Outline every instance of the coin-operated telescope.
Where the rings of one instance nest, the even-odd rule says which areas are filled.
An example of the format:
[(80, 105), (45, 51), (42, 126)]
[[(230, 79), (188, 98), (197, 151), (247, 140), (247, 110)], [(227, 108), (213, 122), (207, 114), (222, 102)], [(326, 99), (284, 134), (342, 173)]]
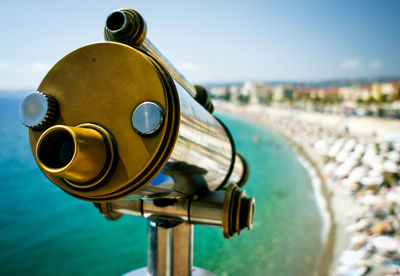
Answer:
[[(115, 220), (126, 214), (149, 218), (149, 254), (147, 271), (152, 275), (188, 275), (205, 272), (197, 268), (192, 269), (192, 254), (193, 224), (221, 227), (225, 238), (230, 238), (244, 228), (252, 229), (255, 200), (247, 197), (245, 191), (239, 189), (247, 181), (248, 169), (245, 159), (235, 151), (234, 141), (225, 125), (212, 114), (213, 106), (205, 89), (200, 86), (192, 86), (146, 38), (146, 24), (138, 12), (128, 9), (122, 9), (113, 12), (108, 16), (104, 30), (105, 42), (95, 43), (79, 48), (63, 58), (48, 72), (36, 92), (27, 96), (20, 106), (20, 118), (29, 129), (30, 145), (36, 161), (42, 171), (51, 181), (68, 194), (83, 200), (93, 202), (108, 219)], [(135, 272), (146, 272), (146, 268)]]

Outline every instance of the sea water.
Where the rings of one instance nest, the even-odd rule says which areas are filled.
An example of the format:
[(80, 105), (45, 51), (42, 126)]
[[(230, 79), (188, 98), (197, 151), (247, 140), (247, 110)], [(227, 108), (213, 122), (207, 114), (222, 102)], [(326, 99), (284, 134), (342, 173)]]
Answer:
[[(76, 199), (66, 194), (44, 177), (34, 161), (29, 145), (27, 130), (19, 121), (17, 116), (20, 99), (0, 99), (0, 275), (120, 275), (129, 271), (146, 265), (147, 231), (147, 219), (124, 215), (119, 221), (107, 221), (92, 204)], [(253, 231), (244, 230), (240, 236), (235, 236), (230, 241), (223, 238), (221, 229), (199, 226), (195, 226), (194, 245), (194, 265), (211, 271), (219, 275), (311, 275), (322, 251), (322, 241), (321, 236), (322, 222), (310, 183), (311, 179), (294, 153), (283, 139), (266, 128), (226, 115), (218, 114), (231, 131), (236, 143), (237, 150), (243, 154), (250, 166), (250, 176), (245, 188), (248, 195), (256, 197), (256, 213)]]

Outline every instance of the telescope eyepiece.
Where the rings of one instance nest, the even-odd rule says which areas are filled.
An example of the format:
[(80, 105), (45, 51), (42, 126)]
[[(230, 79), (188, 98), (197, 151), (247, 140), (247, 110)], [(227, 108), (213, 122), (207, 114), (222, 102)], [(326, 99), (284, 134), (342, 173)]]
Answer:
[(127, 24), (127, 19), (124, 13), (120, 11), (115, 11), (109, 15), (106, 21), (106, 28), (111, 32), (116, 32), (124, 28), (128, 23)]
[(62, 128), (59, 128), (47, 134), (42, 140), (41, 145), (38, 149), (38, 157), (45, 166), (52, 169), (59, 169), (66, 166), (69, 162), (70, 163), (74, 155), (76, 149), (72, 135), (69, 132)]
[(100, 183), (110, 172), (113, 165), (114, 155), (114, 150), (111, 135), (102, 127), (92, 124), (87, 123), (75, 127), (71, 127), (63, 125), (56, 125), (46, 130), (40, 137), (37, 143), (36, 152), (36, 159), (39, 166), (43, 171), (53, 176), (62, 178), (68, 184), (76, 188), (87, 188), (92, 187)]
[(112, 12), (107, 18), (106, 23), (104, 29), (104, 34), (105, 40), (110, 41), (114, 41), (126, 44), (132, 46), (139, 46), (145, 41), (147, 33), (147, 29), (146, 24), (144, 20), (139, 13), (131, 9), (122, 9)]

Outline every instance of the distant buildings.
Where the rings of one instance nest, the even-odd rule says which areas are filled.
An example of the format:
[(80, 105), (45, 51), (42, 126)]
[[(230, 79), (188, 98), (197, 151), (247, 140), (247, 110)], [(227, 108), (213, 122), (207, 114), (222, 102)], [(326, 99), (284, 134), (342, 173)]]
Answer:
[(229, 87), (227, 86), (220, 86), (218, 87), (213, 87), (210, 89), (210, 93), (211, 97), (215, 98), (224, 99), (228, 99), (230, 98)]
[(251, 103), (263, 103), (270, 102), (272, 97), (272, 90), (270, 86), (266, 84), (259, 82), (246, 82), (244, 83), (242, 91), (243, 95), (248, 95), (250, 104)]
[(297, 89), (294, 93), (294, 98), (297, 99), (316, 99), (327, 100), (329, 99), (334, 100), (339, 98), (339, 89), (335, 88), (300, 88), (302, 89)]
[(279, 85), (273, 89), (273, 101), (280, 102), (285, 101), (283, 100), (293, 99), (294, 93), (294, 87), (290, 85)]
[(399, 100), (400, 98), (400, 82), (393, 82), (389, 83), (384, 83), (380, 84), (381, 88), (380, 87), (380, 91), (383, 97), (385, 97), (389, 100)]
[(294, 85), (282, 84), (274, 86), (261, 82), (253, 82), (247, 81), (243, 85), (221, 86), (211, 88), (210, 93), (212, 97), (228, 100), (238, 103), (246, 103), (253, 104), (264, 103), (268, 104), (281, 105), (285, 107), (296, 108), (313, 111), (330, 112), (352, 114), (360, 114), (382, 116), (400, 116), (400, 81), (347, 86), (326, 88), (322, 87), (303, 87), (300, 83), (297, 89)]
[(369, 85), (366, 85), (362, 86), (356, 86), (340, 87), (339, 90), (339, 97), (345, 101), (356, 101), (360, 100), (367, 101), (372, 97), (371, 86)]
[(230, 98), (232, 102), (240, 102), (240, 97), (242, 92), (241, 91), (241, 87), (236, 85), (230, 87)]
[(351, 86), (347, 87), (339, 87), (339, 95), (343, 100), (348, 101), (361, 101), (368, 102), (374, 101), (379, 102), (392, 101), (400, 98), (399, 96), (400, 82), (392, 82), (388, 83), (374, 83), (371, 85)]

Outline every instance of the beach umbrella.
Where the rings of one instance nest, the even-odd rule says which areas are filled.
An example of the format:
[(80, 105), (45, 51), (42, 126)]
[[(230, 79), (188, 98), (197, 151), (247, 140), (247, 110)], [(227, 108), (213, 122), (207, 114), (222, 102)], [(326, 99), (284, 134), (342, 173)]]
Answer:
[(355, 146), (354, 151), (355, 152), (359, 152), (364, 153), (365, 151), (365, 145), (364, 145), (360, 143), (359, 143)]
[(339, 258), (339, 261), (343, 264), (351, 266), (352, 265), (359, 265), (363, 264), (364, 261), (367, 256), (367, 251), (363, 250), (344, 250)]
[(396, 173), (398, 172), (398, 168), (396, 163), (394, 161), (388, 160), (383, 163), (383, 171), (391, 173)]
[(359, 276), (366, 275), (364, 274), (368, 271), (368, 267), (363, 265), (341, 265), (337, 268), (335, 276), (336, 275), (339, 276), (350, 276), (348, 275), (355, 276)]
[(386, 156), (389, 160), (391, 160), (395, 162), (399, 162), (400, 160), (400, 153), (396, 151), (391, 151), (387, 153)]
[(344, 142), (343, 138), (338, 140), (330, 147), (328, 154), (331, 157), (335, 157), (338, 153), (342, 147), (342, 146)]
[(356, 144), (356, 143), (355, 139), (351, 139), (347, 140), (343, 147), (343, 150), (348, 152), (352, 151), (354, 147)]
[(374, 186), (375, 184), (375, 182), (373, 178), (366, 176), (364, 177), (360, 180), (360, 183), (365, 186)]
[(357, 234), (353, 235), (350, 239), (350, 242), (351, 246), (356, 248), (357, 249), (361, 247), (368, 239), (368, 235), (364, 234)]
[(381, 152), (385, 153), (389, 151), (390, 145), (388, 142), (383, 142), (379, 144), (379, 146), (380, 152)]
[(337, 167), (337, 164), (334, 162), (330, 162), (326, 164), (323, 168), (323, 170), (324, 174), (330, 176), (334, 171)]
[(350, 162), (346, 162), (342, 164), (335, 170), (334, 175), (336, 178), (340, 179), (345, 177), (349, 174), (351, 170), (354, 166), (356, 164), (354, 164)]
[[(348, 160), (351, 155), (351, 151), (343, 150), (341, 150), (337, 155), (335, 159), (336, 159), (337, 162), (344, 162)], [(351, 158), (354, 159), (358, 159), (356, 158)]]
[(400, 247), (400, 241), (396, 238), (388, 236), (379, 236), (372, 238), (371, 243), (372, 241), (372, 243), (378, 251), (398, 251)]
[(357, 183), (348, 178), (344, 178), (340, 183), (341, 183), (341, 185), (349, 189), (353, 189), (352, 190), (357, 188), (356, 184)]
[(392, 143), (394, 150), (397, 150), (395, 151), (400, 152), (400, 135), (397, 135), (397, 140), (392, 142)]
[(350, 152), (349, 157), (350, 158), (356, 160), (360, 160), (362, 156), (363, 153), (362, 152), (358, 152), (352, 151), (354, 152)]
[(368, 205), (373, 205), (375, 206), (380, 204), (384, 202), (384, 201), (380, 196), (372, 195), (365, 195), (364, 197), (363, 195), (359, 201), (363, 204)]
[(357, 166), (359, 167), (355, 167), (350, 173), (348, 177), (349, 179), (350, 180), (354, 182), (360, 182), (362, 178), (366, 176), (367, 172), (367, 167), (363, 166)]
[(358, 222), (348, 225), (345, 230), (350, 233), (352, 232), (364, 230), (365, 228), (369, 226), (370, 222), (370, 220), (366, 218), (362, 219), (361, 218)]
[(392, 202), (400, 204), (400, 192), (399, 187), (395, 187), (397, 188), (390, 191), (385, 195), (386, 199), (388, 202)]
[(325, 141), (321, 140), (318, 140), (316, 143), (315, 141), (314, 148), (318, 154), (323, 155), (327, 155), (328, 149), (328, 145)]

